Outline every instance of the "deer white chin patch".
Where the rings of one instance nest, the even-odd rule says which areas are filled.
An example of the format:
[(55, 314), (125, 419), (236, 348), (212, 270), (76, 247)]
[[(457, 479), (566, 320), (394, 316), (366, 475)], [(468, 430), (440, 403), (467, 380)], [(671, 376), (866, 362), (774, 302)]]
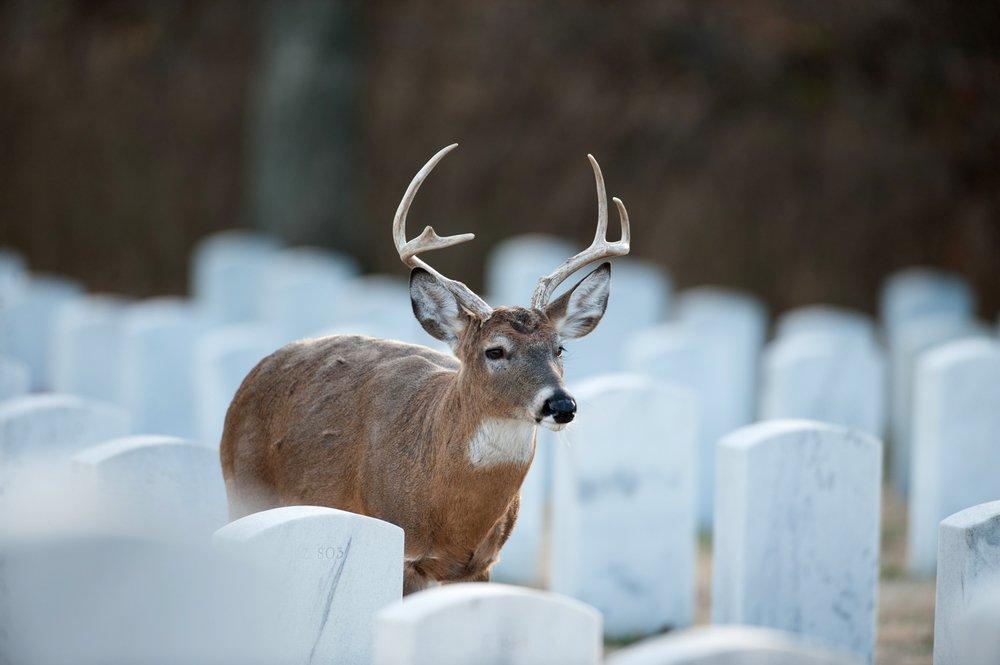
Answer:
[(467, 452), (470, 463), (475, 467), (483, 467), (501, 464), (528, 464), (532, 458), (534, 443), (534, 424), (524, 421), (509, 419), (486, 419), (480, 425), (469, 442)]

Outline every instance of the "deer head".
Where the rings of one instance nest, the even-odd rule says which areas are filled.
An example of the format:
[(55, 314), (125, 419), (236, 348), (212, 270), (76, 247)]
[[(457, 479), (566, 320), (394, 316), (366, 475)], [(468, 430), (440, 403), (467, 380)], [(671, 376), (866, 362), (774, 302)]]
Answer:
[(598, 162), (588, 154), (595, 176), (598, 198), (598, 218), (595, 238), (589, 248), (566, 260), (549, 275), (541, 278), (531, 298), (530, 308), (511, 306), (492, 308), (463, 283), (444, 277), (418, 256), (423, 253), (473, 240), (473, 233), (441, 237), (428, 225), (418, 237), (407, 241), (405, 230), (406, 214), (420, 186), (439, 161), (458, 144), (452, 144), (436, 153), (413, 178), (399, 205), (393, 223), (394, 241), (402, 262), (412, 269), (410, 279), (411, 302), (416, 318), (430, 335), (449, 344), (462, 363), (459, 379), (460, 391), (479, 402), (490, 417), (528, 421), (559, 430), (575, 417), (576, 403), (563, 384), (562, 340), (585, 336), (597, 326), (606, 309), (610, 291), (611, 263), (604, 262), (558, 298), (550, 302), (554, 290), (578, 269), (606, 258), (629, 254), (630, 230), (627, 211), (618, 197), (613, 199), (618, 210), (622, 231), (621, 240), (609, 243), (606, 237), (608, 220), (606, 191)]

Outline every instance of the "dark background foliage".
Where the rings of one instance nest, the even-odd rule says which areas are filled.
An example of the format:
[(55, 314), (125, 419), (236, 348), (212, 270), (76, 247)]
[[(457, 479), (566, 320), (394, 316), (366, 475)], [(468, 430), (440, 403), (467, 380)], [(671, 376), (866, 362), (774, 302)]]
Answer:
[(666, 265), (680, 286), (719, 282), (759, 294), (776, 310), (817, 300), (873, 309), (880, 281), (889, 271), (915, 262), (958, 270), (974, 283), (987, 317), (1000, 308), (1000, 5), (995, 2), (897, 1), (846, 2), (754, 0), (659, 2), (468, 2), (456, 0), (389, 2), (101, 2), (25, 0), (0, 3), (0, 242), (25, 252), (34, 268), (79, 276), (90, 288), (142, 295), (185, 290), (188, 254), (200, 236), (227, 227), (258, 225), (294, 241), (343, 247), (357, 254), (367, 269), (403, 273), (388, 237), (392, 213), (411, 175), (439, 146), (462, 143), (425, 185), (411, 215), (411, 235), (429, 223), (443, 233), (476, 231), (477, 242), (435, 256), (439, 267), (478, 286), (489, 245), (512, 234), (544, 230), (587, 242), (595, 219), (594, 183), (584, 156), (592, 151), (601, 163), (611, 192), (627, 201), (633, 222), (633, 254)]

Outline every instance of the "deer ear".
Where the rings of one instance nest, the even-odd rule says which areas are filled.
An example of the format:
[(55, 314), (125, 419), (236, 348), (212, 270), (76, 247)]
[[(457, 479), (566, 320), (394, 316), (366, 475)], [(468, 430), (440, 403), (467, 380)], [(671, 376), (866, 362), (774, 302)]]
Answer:
[(418, 267), (412, 270), (410, 276), (410, 292), (412, 308), (415, 316), (425, 330), (435, 338), (454, 346), (469, 321), (469, 315), (460, 305), (455, 297), (439, 280), (426, 270)]
[(585, 336), (594, 330), (606, 311), (610, 292), (611, 274), (611, 264), (606, 261), (557, 299), (545, 307), (546, 314), (555, 323), (558, 333), (565, 338), (577, 338)]

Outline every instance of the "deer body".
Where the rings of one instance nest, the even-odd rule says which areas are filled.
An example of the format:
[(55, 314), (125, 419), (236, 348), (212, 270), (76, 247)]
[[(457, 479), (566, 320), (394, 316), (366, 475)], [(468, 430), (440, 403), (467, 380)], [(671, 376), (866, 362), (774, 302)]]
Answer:
[[(382, 519), (405, 529), (405, 593), (419, 590), (432, 581), (485, 581), (516, 520), (520, 486), (533, 458), (537, 425), (560, 429), (573, 418), (576, 408), (562, 381), (561, 341), (590, 333), (605, 312), (610, 286), (610, 264), (605, 263), (552, 303), (546, 302), (555, 286), (577, 268), (599, 258), (628, 251), (628, 221), (620, 204), (624, 240), (609, 246), (596, 244), (541, 282), (530, 307), (491, 308), (463, 285), (441, 276), (416, 257), (417, 253), (461, 242), (469, 236), (438, 237), (430, 228), (408, 243), (402, 230), (408, 205), (424, 177), (449, 148), (437, 154), (410, 184), (393, 227), (401, 258), (413, 267), (410, 290), (414, 313), (427, 332), (452, 346), (454, 357), (421, 346), (354, 335), (341, 335), (292, 343), (265, 358), (247, 375), (228, 409), (221, 446), (221, 458), (232, 518), (283, 505), (329, 506)], [(594, 160), (600, 202), (604, 186)], [(603, 242), (602, 219), (599, 208), (598, 232)]]

